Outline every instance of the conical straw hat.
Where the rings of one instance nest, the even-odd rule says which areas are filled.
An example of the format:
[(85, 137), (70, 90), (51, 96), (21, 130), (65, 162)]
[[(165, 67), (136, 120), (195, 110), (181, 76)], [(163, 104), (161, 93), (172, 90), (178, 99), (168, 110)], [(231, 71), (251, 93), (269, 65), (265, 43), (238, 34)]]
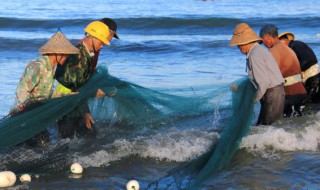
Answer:
[(290, 41), (295, 39), (295, 37), (293, 33), (289, 32), (284, 32), (278, 35), (278, 37), (279, 39), (284, 36), (285, 36), (285, 34), (288, 39), (289, 41), (290, 39)]
[(229, 46), (242, 45), (243, 45), (256, 41), (261, 41), (261, 38), (252, 30), (248, 24), (244, 23), (241, 23), (237, 25), (233, 33), (233, 35), (230, 41)]
[(70, 43), (63, 33), (60, 30), (52, 36), (50, 40), (39, 49), (39, 53), (44, 54), (51, 54), (49, 53), (56, 54), (78, 54), (79, 52), (78, 48), (77, 48)]

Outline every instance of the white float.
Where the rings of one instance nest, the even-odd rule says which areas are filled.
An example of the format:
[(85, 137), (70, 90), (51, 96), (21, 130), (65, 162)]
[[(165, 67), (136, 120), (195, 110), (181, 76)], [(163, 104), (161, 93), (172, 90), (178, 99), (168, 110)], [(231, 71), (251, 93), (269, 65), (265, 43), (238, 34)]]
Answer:
[(70, 168), (71, 172), (75, 174), (81, 174), (83, 171), (83, 167), (78, 163), (73, 163)]
[(9, 171), (3, 171), (1, 172), (0, 173), (0, 187), (6, 187), (13, 186), (16, 181), (16, 176), (13, 172)]
[(126, 186), (127, 190), (139, 190), (140, 186), (139, 188), (139, 184), (138, 181), (134, 180), (130, 180), (127, 184)]
[(31, 176), (28, 174), (24, 174), (20, 177), (20, 181), (23, 182), (31, 182)]

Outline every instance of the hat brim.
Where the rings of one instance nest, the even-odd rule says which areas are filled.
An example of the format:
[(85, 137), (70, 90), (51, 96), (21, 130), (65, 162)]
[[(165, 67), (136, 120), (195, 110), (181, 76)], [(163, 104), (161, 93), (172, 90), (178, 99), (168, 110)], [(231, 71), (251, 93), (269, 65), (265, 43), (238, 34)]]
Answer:
[(48, 42), (47, 42), (38, 50), (40, 54), (79, 54), (79, 49), (71, 44), (71, 43), (60, 30), (52, 36), (49, 40)]
[(251, 38), (245, 38), (238, 36), (232, 36), (232, 40), (231, 38), (229, 45), (230, 46), (244, 45), (254, 42), (262, 41), (262, 39), (257, 36), (254, 36), (254, 37), (250, 39)]
[(280, 34), (279, 33), (278, 38), (284, 37), (282, 36), (288, 36), (286, 37), (290, 40), (294, 40), (295, 38), (294, 34), (290, 32), (284, 32)]
[(114, 33), (114, 38), (120, 39), (118, 35), (115, 31), (113, 31)]
[(113, 37), (118, 39), (119, 41), (120, 39), (116, 31), (110, 29), (113, 33)]

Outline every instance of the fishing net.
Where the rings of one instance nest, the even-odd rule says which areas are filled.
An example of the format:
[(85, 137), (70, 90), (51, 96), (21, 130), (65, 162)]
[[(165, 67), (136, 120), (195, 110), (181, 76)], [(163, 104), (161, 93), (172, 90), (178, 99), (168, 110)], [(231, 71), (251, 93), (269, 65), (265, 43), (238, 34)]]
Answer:
[[(49, 145), (44, 147), (38, 147), (41, 154), (35, 154), (39, 156), (31, 160), (26, 152), (27, 148), (25, 142), (44, 132), (48, 129), (55, 129), (56, 123), (82, 105), (89, 105), (90, 111), (93, 116), (101, 121), (106, 121), (120, 127), (125, 126), (137, 134), (141, 130), (149, 129), (151, 130), (160, 126), (172, 127), (175, 122), (187, 117), (191, 117), (212, 114), (216, 111), (217, 105), (217, 100), (219, 105), (228, 105), (230, 98), (220, 95), (230, 92), (229, 85), (209, 90), (205, 93), (197, 93), (204, 89), (184, 89), (176, 90), (174, 94), (187, 94), (188, 91), (192, 92), (187, 95), (173, 95), (163, 91), (149, 89), (120, 79), (109, 74), (106, 68), (99, 67), (95, 73), (86, 84), (79, 89), (79, 93), (75, 94), (33, 103), (24, 112), (14, 113), (2, 119), (0, 123), (0, 147), (2, 158), (12, 157), (21, 158), (10, 162), (1, 162), (0, 168), (11, 168), (16, 171), (23, 172), (57, 173), (57, 171), (66, 171), (68, 166), (72, 160), (72, 157), (68, 155), (67, 146), (58, 138), (50, 141)], [(254, 89), (247, 78), (239, 83), (237, 92), (233, 94), (233, 102), (232, 106), (233, 114), (230, 123), (225, 129), (218, 143), (207, 153), (201, 157), (187, 165), (185, 169), (189, 170), (191, 174), (197, 174), (192, 184), (199, 184), (207, 175), (211, 174), (220, 169), (231, 159), (241, 140), (248, 130), (249, 125), (251, 121)], [(113, 96), (100, 99), (94, 98), (98, 89), (102, 89), (107, 95), (116, 94)], [(32, 152), (37, 148), (31, 148)]]
[(35, 148), (31, 148), (25, 145), (20, 145), (16, 147), (7, 149), (0, 154), (0, 163), (1, 161), (0, 170), (8, 170), (13, 172), (17, 175), (27, 173), (34, 175), (47, 175), (56, 174), (60, 172), (67, 171), (71, 165), (74, 159), (67, 154), (68, 148), (68, 144), (62, 141)]
[(210, 176), (215, 174), (229, 163), (240, 145), (242, 139), (249, 131), (252, 123), (254, 112), (254, 99), (256, 94), (256, 90), (248, 79), (242, 79), (234, 83), (238, 85), (237, 90), (233, 91), (231, 109), (232, 112), (230, 120), (223, 130), (219, 140), (204, 154), (198, 158), (184, 164), (168, 172), (166, 176), (161, 179), (149, 184), (147, 188), (158, 188), (161, 183), (161, 188), (194, 189), (198, 189), (205, 180)]

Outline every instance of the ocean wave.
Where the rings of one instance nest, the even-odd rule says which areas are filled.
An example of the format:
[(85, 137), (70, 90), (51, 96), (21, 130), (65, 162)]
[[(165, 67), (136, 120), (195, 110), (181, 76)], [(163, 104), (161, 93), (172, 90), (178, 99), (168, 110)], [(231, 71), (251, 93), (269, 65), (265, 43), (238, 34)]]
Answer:
[(71, 26), (74, 27), (83, 27), (87, 25), (88, 23), (92, 21), (93, 20), (87, 19), (25, 19), (21, 18), (5, 17), (0, 17), (0, 28), (4, 29), (8, 29), (12, 28), (17, 29), (21, 29), (34, 31), (38, 31), (44, 29), (55, 29), (59, 27), (67, 28)]
[[(204, 34), (209, 33), (223, 33), (225, 29), (234, 28), (234, 26), (241, 22), (247, 22), (254, 27), (260, 27), (265, 23), (272, 23), (283, 26), (308, 27), (318, 27), (319, 16), (309, 17), (311, 16), (299, 16), (299, 15), (291, 17), (286, 16), (280, 17), (282, 16), (268, 18), (260, 17), (233, 18), (223, 17), (210, 17), (206, 16), (162, 17), (141, 17), (119, 18), (114, 19), (117, 23), (118, 29), (127, 33), (133, 32), (134, 33), (141, 33), (148, 32), (149, 34), (156, 33), (160, 33), (166, 31), (185, 31), (185, 33), (193, 34), (198, 33)], [(98, 20), (101, 18), (71, 19), (27, 19), (7, 17), (0, 17), (0, 27), (4, 30), (11, 29), (35, 31), (61, 28), (84, 28), (86, 25), (94, 20)], [(167, 35), (171, 35), (171, 33), (166, 33)]]
[[(104, 48), (109, 49), (118, 52), (138, 52), (166, 53), (189, 52), (200, 49), (204, 49), (200, 52), (210, 51), (214, 48), (227, 47), (228, 39), (231, 38), (230, 35), (196, 35), (193, 39), (186, 35), (175, 35), (171, 37), (171, 40), (168, 40), (166, 36), (158, 35), (160, 36), (152, 35), (123, 35), (123, 38), (119, 41), (113, 40), (110, 46)], [(52, 36), (54, 32), (51, 33), (47, 32), (39, 33), (36, 35), (31, 32), (13, 32), (5, 31), (7, 32), (0, 31), (0, 39), (3, 43), (2, 42), (0, 46), (0, 50), (2, 49), (8, 51), (35, 52)], [(67, 33), (65, 33), (66, 37), (74, 44), (77, 44), (79, 40), (85, 36), (83, 35), (78, 35)]]
[(85, 167), (99, 167), (111, 165), (111, 162), (117, 161), (130, 156), (136, 156), (144, 158), (150, 158), (158, 160), (167, 161), (183, 162), (186, 161), (191, 160), (205, 153), (209, 148), (219, 138), (219, 134), (216, 132), (211, 132), (195, 129), (179, 130), (175, 129), (171, 129), (165, 132), (146, 137), (138, 136), (132, 140), (124, 139), (116, 139), (113, 143), (103, 146), (105, 147), (87, 155), (79, 155), (76, 153), (73, 155)]
[[(8, 36), (4, 37), (0, 37), (1, 42), (0, 46), (0, 50), (3, 55), (7, 52), (18, 52), (23, 53), (32, 52), (37, 53), (39, 48), (45, 44), (52, 36), (55, 33), (47, 34), (39, 34), (39, 38), (37, 35), (30, 36), (26, 36), (14, 35), (20, 33), (16, 33), (14, 34), (9, 34)], [(75, 39), (70, 39), (68, 34), (67, 38), (69, 38), (70, 42), (73, 44), (77, 44), (81, 38), (79, 35), (79, 38)], [(1, 30), (0, 32), (0, 36), (2, 34)]]
[(300, 118), (305, 121), (302, 123), (289, 122), (283, 126), (255, 126), (250, 135), (246, 136), (242, 141), (240, 148), (243, 148), (252, 153), (266, 156), (271, 155), (275, 155), (272, 153), (281, 152), (309, 151), (313, 152), (318, 151), (318, 147), (320, 142), (320, 122), (318, 121), (320, 117), (320, 112), (313, 116), (307, 116)]

